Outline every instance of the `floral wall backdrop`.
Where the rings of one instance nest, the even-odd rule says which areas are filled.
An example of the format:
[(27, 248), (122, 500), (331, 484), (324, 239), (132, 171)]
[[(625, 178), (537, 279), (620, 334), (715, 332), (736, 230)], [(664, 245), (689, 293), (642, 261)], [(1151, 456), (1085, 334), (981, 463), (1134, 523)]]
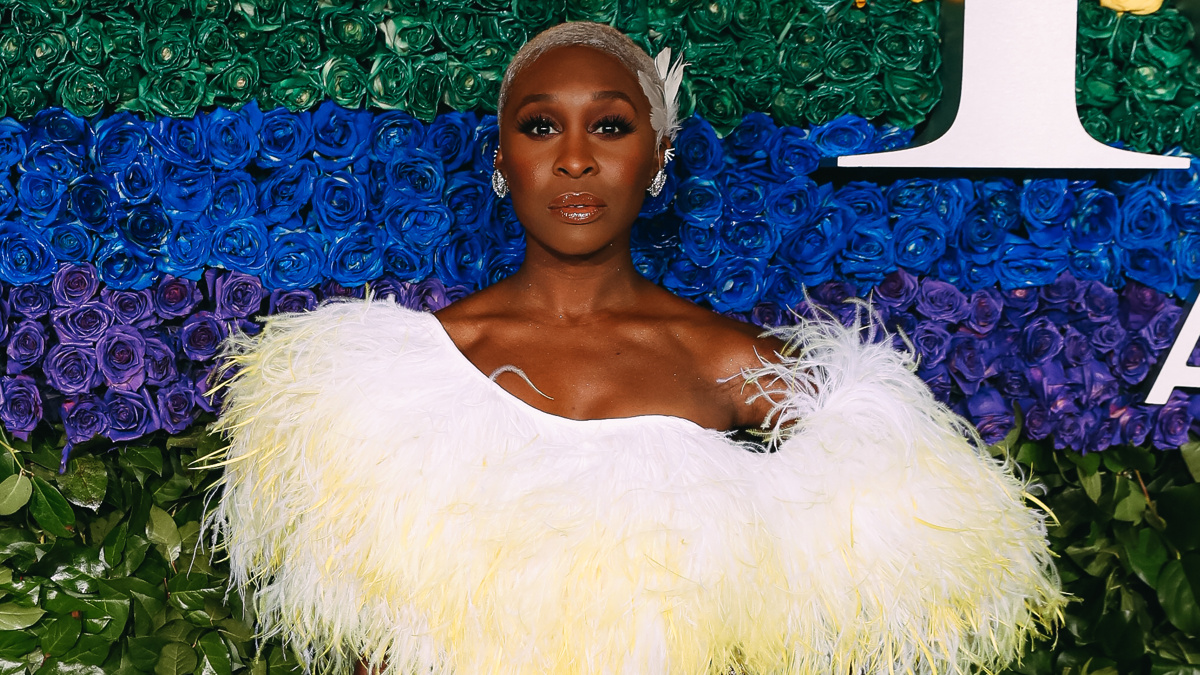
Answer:
[[(222, 443), (204, 430), (221, 402), (208, 394), (218, 342), (232, 330), (254, 331), (267, 313), (309, 310), (325, 297), (366, 293), (431, 310), (508, 275), (523, 259), (523, 237), (507, 200), (497, 200), (487, 184), (495, 138), (494, 100), (503, 66), (526, 37), (562, 19), (600, 19), (624, 29), (654, 52), (668, 45), (693, 63), (685, 83), (685, 122), (664, 194), (647, 202), (635, 233), (635, 261), (643, 275), (708, 307), (768, 327), (824, 312), (848, 320), (850, 296), (870, 297), (898, 346), (919, 352), (923, 379), (1038, 485), (1033, 496), (1055, 514), (1050, 531), (1060, 573), (1075, 596), (1057, 640), (1032, 645), (1016, 673), (1200, 673), (1200, 392), (1177, 391), (1163, 407), (1144, 404), (1146, 379), (1171, 343), (1189, 293), (1200, 278), (1200, 161), (1189, 170), (1120, 178), (910, 178), (877, 184), (817, 171), (821, 159), (904, 146), (940, 97), (936, 1), (886, 0), (527, 2), (514, 0), (376, 1), (330, 6), (307, 0), (252, 2), (153, 0), (134, 3), (0, 0), (0, 343), (6, 355), (0, 403), (0, 673), (283, 673), (296, 667), (278, 643), (256, 642), (239, 598), (226, 595), (220, 552), (200, 536), (206, 493), (218, 474), (192, 465)], [(1077, 94), (1084, 125), (1095, 137), (1145, 152), (1200, 152), (1200, 68), (1191, 26), (1169, 3), (1139, 16), (1081, 0)]]

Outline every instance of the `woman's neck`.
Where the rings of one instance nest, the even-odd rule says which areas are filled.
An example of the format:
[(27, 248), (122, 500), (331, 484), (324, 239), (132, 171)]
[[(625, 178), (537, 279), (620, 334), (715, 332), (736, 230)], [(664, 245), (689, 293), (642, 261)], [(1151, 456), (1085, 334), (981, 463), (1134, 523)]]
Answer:
[(646, 280), (634, 269), (628, 247), (613, 246), (589, 256), (565, 256), (542, 248), (531, 242), (527, 247), (525, 260), (517, 272), (506, 280), (513, 294), (509, 302), (519, 305), (519, 309), (552, 320), (574, 320), (635, 305)]

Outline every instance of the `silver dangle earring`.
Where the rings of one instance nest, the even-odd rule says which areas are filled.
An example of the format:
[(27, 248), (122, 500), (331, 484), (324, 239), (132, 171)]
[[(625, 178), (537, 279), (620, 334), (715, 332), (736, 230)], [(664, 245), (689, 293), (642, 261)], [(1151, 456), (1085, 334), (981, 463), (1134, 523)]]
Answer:
[[(494, 192), (498, 198), (503, 198), (508, 194), (509, 190), (508, 185), (506, 180), (497, 167), (494, 170), (491, 176), (491, 185)], [(498, 147), (494, 156), (493, 163), (495, 168), (495, 160), (498, 155)]]
[(658, 197), (661, 193), (665, 185), (667, 178), (665, 171), (665, 168), (661, 168), (654, 177), (648, 189), (648, 194), (652, 197)]

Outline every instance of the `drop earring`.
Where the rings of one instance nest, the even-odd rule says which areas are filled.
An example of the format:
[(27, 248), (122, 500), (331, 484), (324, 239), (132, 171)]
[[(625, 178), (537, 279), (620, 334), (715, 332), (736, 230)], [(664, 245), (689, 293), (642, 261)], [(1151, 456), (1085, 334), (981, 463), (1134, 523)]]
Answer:
[(503, 198), (508, 194), (509, 190), (508, 185), (506, 180), (497, 167), (495, 167), (495, 160), (498, 156), (498, 147), (493, 160), (494, 169), (491, 178), (491, 185), (494, 192), (498, 198)]
[(667, 179), (664, 167), (657, 172), (647, 190), (650, 197), (658, 197), (661, 193), (665, 185)]

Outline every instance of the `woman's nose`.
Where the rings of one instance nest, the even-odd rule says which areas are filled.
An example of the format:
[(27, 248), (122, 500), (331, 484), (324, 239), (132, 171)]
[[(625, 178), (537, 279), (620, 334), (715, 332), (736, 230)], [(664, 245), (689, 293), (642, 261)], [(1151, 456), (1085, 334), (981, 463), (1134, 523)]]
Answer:
[(598, 169), (591, 147), (589, 135), (585, 131), (579, 132), (569, 131), (562, 134), (559, 146), (559, 151), (554, 170), (557, 175), (573, 178), (577, 178), (596, 173)]

